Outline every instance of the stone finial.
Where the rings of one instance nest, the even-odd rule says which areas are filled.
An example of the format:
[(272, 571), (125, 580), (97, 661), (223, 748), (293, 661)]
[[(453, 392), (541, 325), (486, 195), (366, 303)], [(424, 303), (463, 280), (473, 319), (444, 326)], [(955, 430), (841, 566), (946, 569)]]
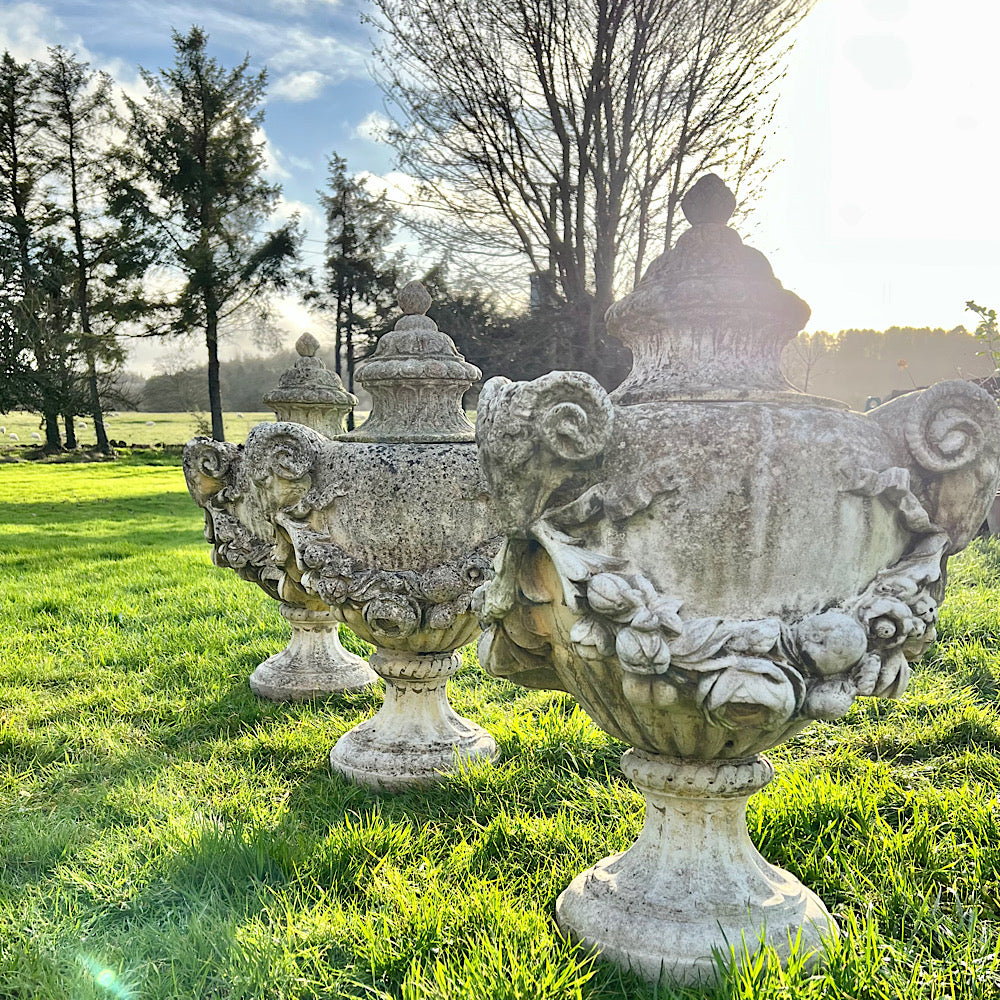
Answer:
[(320, 346), (319, 341), (307, 331), (301, 335), (294, 346), (300, 358), (281, 375), (277, 387), (263, 397), (263, 402), (274, 410), (278, 420), (303, 424), (328, 437), (333, 437), (343, 432), (345, 418), (357, 402), (357, 398), (345, 389), (339, 377), (316, 356)]
[(392, 330), (381, 337), (371, 357), (358, 366), (357, 379), (372, 395), (371, 416), (361, 427), (345, 435), (344, 439), (377, 443), (428, 443), (474, 441), (474, 430), (462, 408), (462, 396), (482, 374), (477, 367), (465, 361), (453, 342), (426, 313), (433, 300), (420, 281), (410, 281), (399, 291), (398, 302), (403, 313)]
[(417, 280), (411, 280), (399, 292), (397, 300), (399, 307), (405, 315), (424, 315), (432, 303), (432, 298), (423, 284)]
[(638, 287), (606, 312), (607, 329), (631, 349), (634, 360), (631, 373), (613, 395), (615, 401), (628, 404), (691, 398), (764, 398), (791, 391), (779, 368), (781, 349), (807, 322), (810, 308), (797, 296), (780, 285), (763, 253), (744, 245), (738, 234), (726, 224), (735, 208), (736, 198), (720, 178), (710, 173), (699, 180), (683, 199), (682, 208), (691, 226), (670, 249), (652, 262)]
[(703, 176), (694, 184), (681, 201), (681, 207), (686, 218), (691, 225), (713, 224), (726, 225), (735, 210), (737, 202), (734, 194), (718, 176), (710, 173)]
[(295, 348), (300, 357), (307, 357), (311, 358), (315, 356), (320, 346), (319, 342), (310, 332), (304, 332), (296, 342)]

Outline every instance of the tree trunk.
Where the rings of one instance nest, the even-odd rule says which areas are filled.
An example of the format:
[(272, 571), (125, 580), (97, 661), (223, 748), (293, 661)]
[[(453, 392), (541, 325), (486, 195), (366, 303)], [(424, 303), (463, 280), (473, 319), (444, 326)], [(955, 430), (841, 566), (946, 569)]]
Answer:
[[(347, 388), (349, 392), (354, 392), (354, 377), (355, 363), (353, 345), (353, 332), (349, 325), (345, 336), (347, 379)], [(355, 425), (354, 420), (354, 411), (353, 408), (348, 411), (347, 418), (347, 428), (349, 431), (354, 429)]]
[(44, 450), (48, 453), (58, 452), (62, 450), (62, 441), (58, 423), (59, 417), (58, 407), (53, 403), (46, 401), (43, 406), (43, 415), (45, 430), (45, 443)]
[(71, 412), (66, 412), (62, 415), (65, 427), (65, 447), (68, 449), (76, 449), (78, 445), (75, 429), (75, 415)]
[(218, 316), (210, 295), (206, 294), (207, 317), (206, 322), (206, 342), (208, 353), (208, 384), (213, 438), (218, 441), (225, 441), (222, 409), (219, 359), (218, 354)]
[(113, 455), (113, 450), (108, 439), (103, 419), (103, 411), (100, 399), (96, 362), (92, 352), (88, 352), (87, 357), (88, 374), (87, 375), (90, 412), (93, 422), (97, 447), (100, 452), (105, 455)]

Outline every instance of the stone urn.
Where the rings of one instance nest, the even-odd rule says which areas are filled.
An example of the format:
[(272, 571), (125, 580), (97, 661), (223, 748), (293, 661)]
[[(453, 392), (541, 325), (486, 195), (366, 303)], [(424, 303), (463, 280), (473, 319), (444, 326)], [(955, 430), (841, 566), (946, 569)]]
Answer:
[(479, 726), (455, 714), (447, 698), (447, 680), (462, 664), (457, 649), (479, 636), (479, 623), (470, 608), (472, 593), (486, 578), (499, 542), (499, 529), (478, 463), (473, 430), (461, 406), (462, 395), (481, 374), (424, 313), (432, 301), (423, 286), (413, 281), (402, 289), (398, 299), (404, 315), (359, 368), (357, 378), (373, 398), (371, 416), (359, 428), (332, 441), (297, 423), (259, 424), (248, 435), (246, 456), (257, 499), (277, 530), (277, 560), (296, 587), (330, 609), (331, 614), (378, 648), (370, 663), (386, 683), (385, 701), (377, 715), (343, 735), (330, 754), (332, 768), (354, 781), (377, 789), (396, 790), (433, 783), (462, 759), (494, 756), (495, 740)]
[(770, 782), (774, 771), (762, 752), (794, 736), (814, 719), (840, 718), (858, 696), (899, 698), (910, 680), (911, 665), (933, 641), (947, 558), (968, 544), (993, 500), (1000, 471), (1000, 412), (987, 394), (966, 381), (942, 382), (860, 415), (837, 401), (792, 392), (779, 373), (779, 354), (808, 319), (808, 306), (777, 282), (764, 255), (746, 246), (727, 224), (736, 200), (718, 177), (700, 179), (682, 203), (691, 228), (648, 271), (636, 289), (607, 312), (608, 329), (633, 350), (633, 371), (610, 395), (588, 374), (557, 371), (529, 383), (490, 379), (480, 397), (477, 433), (481, 461), (505, 535), (492, 578), (475, 597), (484, 625), (479, 657), (489, 672), (527, 686), (569, 691), (603, 730), (630, 745), (621, 766), (646, 799), (646, 822), (635, 845), (580, 874), (558, 898), (556, 920), (574, 938), (650, 978), (691, 985), (716, 978), (714, 952), (770, 944), (784, 957), (797, 935), (808, 950), (838, 930), (822, 901), (792, 875), (766, 862), (749, 840), (745, 815), (747, 798)]
[[(363, 688), (377, 679), (364, 659), (344, 649), (338, 635), (338, 619), (317, 597), (306, 592), (291, 578), (273, 561), (274, 529), (263, 514), (249, 478), (243, 447), (198, 436), (184, 448), (183, 469), (190, 494), (205, 511), (205, 537), (212, 545), (212, 560), (216, 566), (229, 567), (280, 602), (280, 612), (292, 627), (289, 646), (260, 663), (249, 678), (250, 687), (258, 696), (277, 701), (299, 701)], [(339, 378), (316, 355), (319, 343), (307, 332), (295, 344), (300, 359), (280, 377), (277, 388), (263, 398), (281, 421), (300, 421), (326, 437), (343, 431), (345, 418), (357, 399), (343, 388)]]

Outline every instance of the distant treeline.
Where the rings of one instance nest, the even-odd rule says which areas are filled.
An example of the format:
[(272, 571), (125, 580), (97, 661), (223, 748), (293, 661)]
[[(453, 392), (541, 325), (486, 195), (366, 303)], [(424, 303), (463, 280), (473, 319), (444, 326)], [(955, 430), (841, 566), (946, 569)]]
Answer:
[[(851, 329), (832, 334), (825, 332), (802, 334), (785, 349), (782, 362), (785, 375), (797, 389), (842, 400), (861, 410), (870, 396), (886, 400), (891, 394), (951, 378), (976, 378), (992, 374), (993, 364), (987, 357), (977, 355), (984, 345), (962, 326), (951, 330), (893, 327), (885, 331)], [(281, 373), (292, 365), (297, 355), (288, 350), (270, 356), (222, 362), (220, 376), (224, 410), (253, 412), (263, 409), (262, 396), (274, 388)], [(139, 399), (139, 410), (164, 412), (205, 412), (208, 408), (206, 370), (203, 365), (153, 377), (130, 385), (130, 394)], [(453, 334), (465, 356), (484, 370), (484, 375), (507, 374), (514, 378), (541, 375), (540, 358), (534, 358), (530, 373), (513, 358), (503, 356), (521, 338), (508, 338), (495, 328), (488, 331), (491, 336), (473, 336), (457, 315), (442, 317), (442, 328)], [(333, 368), (332, 357), (325, 360)]]
[[(266, 357), (220, 362), (220, 376), (223, 410), (231, 412), (244, 411), (253, 412), (265, 409), (262, 400), (263, 395), (274, 389), (281, 373), (290, 367), (297, 357), (294, 352), (285, 351)], [(163, 412), (208, 412), (209, 404), (206, 366), (188, 368), (167, 374), (157, 374), (147, 379), (141, 387), (139, 409), (144, 411)]]
[(784, 374), (795, 387), (813, 394), (842, 400), (861, 410), (870, 396), (886, 401), (892, 394), (952, 378), (977, 378), (990, 375), (995, 367), (988, 356), (978, 356), (985, 346), (963, 327), (949, 330), (925, 328), (892, 327), (883, 332), (869, 329), (851, 329), (832, 334), (823, 331), (800, 335), (786, 347), (782, 360)]

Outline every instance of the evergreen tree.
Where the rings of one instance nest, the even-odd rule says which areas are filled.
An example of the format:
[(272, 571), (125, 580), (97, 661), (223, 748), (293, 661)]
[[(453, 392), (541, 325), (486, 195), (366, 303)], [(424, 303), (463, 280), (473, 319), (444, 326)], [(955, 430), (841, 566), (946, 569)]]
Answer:
[[(348, 174), (346, 160), (332, 152), (328, 164), (328, 189), (319, 196), (326, 215), (326, 256), (321, 290), (309, 297), (334, 314), (336, 369), (352, 392), (356, 362), (365, 356), (372, 340), (386, 323), (394, 306), (400, 258), (390, 255), (388, 248), (397, 226), (396, 213), (383, 194), (373, 195), (362, 180)], [(353, 414), (348, 415), (348, 425), (353, 428)]]
[(133, 313), (140, 301), (140, 279), (149, 262), (149, 247), (139, 238), (127, 215), (117, 223), (106, 214), (109, 187), (115, 183), (113, 164), (109, 166), (105, 150), (116, 123), (112, 100), (111, 81), (105, 73), (96, 73), (62, 47), (49, 48), (49, 59), (40, 66), (40, 82), (46, 115), (45, 128), (52, 168), (63, 192), (71, 246), (69, 268), (76, 323), (74, 344), (86, 374), (67, 381), (64, 411), (68, 444), (72, 444), (74, 412), (87, 413), (92, 417), (98, 448), (107, 455), (112, 451), (104, 426), (101, 392), (125, 356), (116, 334), (120, 319)]
[[(13, 353), (4, 358), (3, 366), (16, 380), (5, 394), (4, 404), (28, 406), (42, 411), (46, 450), (59, 450), (62, 444), (58, 421), (61, 408), (63, 344), (59, 322), (64, 319), (62, 255), (54, 231), (60, 215), (52, 206), (46, 183), (49, 168), (40, 138), (47, 121), (38, 97), (39, 83), (36, 69), (29, 63), (19, 63), (6, 50), (0, 60), (0, 273), (4, 278), (3, 306), (7, 309), (4, 325), (8, 332), (1, 342)], [(33, 364), (28, 368), (25, 352), (31, 353)]]
[(262, 230), (279, 197), (280, 188), (264, 180), (264, 142), (260, 132), (266, 73), (251, 74), (247, 56), (234, 69), (225, 69), (207, 54), (207, 34), (193, 26), (185, 36), (174, 31), (175, 64), (157, 74), (141, 71), (150, 93), (142, 102), (129, 100), (129, 142), (124, 154), (134, 170), (134, 179), (124, 184), (116, 208), (120, 216), (133, 211), (159, 240), (164, 262), (179, 273), (183, 281), (177, 294), (160, 304), (166, 320), (156, 329), (167, 334), (203, 330), (208, 354), (208, 384), (213, 438), (224, 441), (218, 350), (220, 326), (237, 311), (248, 306), (264, 307), (267, 291), (287, 285), (297, 253), (298, 235), (294, 221), (268, 233)]

